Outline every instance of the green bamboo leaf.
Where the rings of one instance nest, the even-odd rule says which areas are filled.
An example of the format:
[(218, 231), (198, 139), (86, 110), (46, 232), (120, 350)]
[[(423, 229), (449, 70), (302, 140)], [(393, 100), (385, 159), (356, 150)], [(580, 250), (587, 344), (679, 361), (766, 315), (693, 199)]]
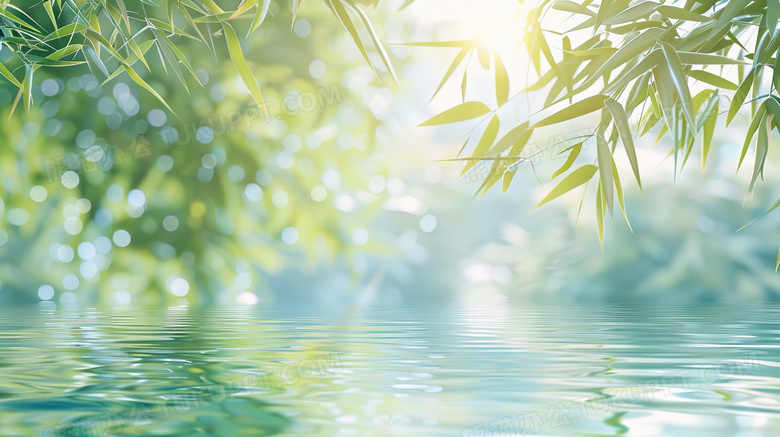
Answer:
[[(676, 99), (674, 89), (671, 85), (672, 80), (668, 68), (664, 68), (660, 65), (653, 70), (655, 82), (658, 92), (658, 104), (660, 107), (660, 111), (663, 116), (666, 125), (670, 130), (674, 130), (676, 120), (675, 109), (675, 105)], [(676, 144), (678, 138), (674, 137), (672, 142)]]
[(563, 165), (552, 175), (552, 179), (553, 179), (569, 170), (573, 164), (576, 160), (580, 153), (582, 148), (582, 142), (580, 142), (558, 153), (561, 154), (567, 151), (570, 151), (569, 155)]
[(584, 184), (592, 179), (598, 169), (595, 165), (587, 164), (573, 171), (545, 196), (545, 198), (533, 209), (536, 209), (572, 190)]
[(611, 47), (598, 47), (600, 48), (595, 48), (583, 50), (568, 50), (564, 51), (565, 53), (573, 56), (582, 57), (608, 56), (613, 55), (617, 50), (617, 48)]
[(730, 105), (727, 118), (726, 125), (728, 126), (736, 115), (747, 97), (753, 84), (756, 73), (756, 69), (751, 69), (742, 82), (735, 93)]
[(765, 117), (766, 113), (766, 106), (763, 104), (761, 104), (753, 117), (752, 121), (748, 128), (743, 145), (742, 151), (740, 157), (737, 168), (737, 172), (741, 166), (746, 155), (753, 137), (762, 123)]
[[(184, 17), (186, 22), (197, 32), (200, 41), (209, 46), (209, 41), (205, 37), (195, 22), (190, 13), (187, 9), (181, 2), (177, 2), (178, 8), (180, 12)], [(197, 10), (199, 8), (193, 8)], [(212, 46), (213, 49), (213, 43)]]
[(467, 81), (468, 69), (465, 69), (462, 78), (461, 85), (460, 83), (462, 101), (464, 102), (466, 101)]
[(587, 15), (593, 18), (596, 14), (589, 10), (586, 5), (577, 2), (566, 0), (557, 0), (552, 5), (553, 9), (559, 10), (565, 12), (569, 12), (579, 14)]
[(516, 173), (516, 167), (517, 166), (513, 167), (509, 166), (504, 172), (502, 176), (503, 180), (502, 185), (502, 193), (505, 193), (509, 188), (514, 176)]
[[(772, 114), (776, 124), (780, 119), (780, 98), (773, 95), (764, 102), (764, 104), (767, 110)], [(777, 126), (778, 132), (780, 132), (780, 122)]]
[(1, 74), (8, 80), (17, 87), (20, 88), (22, 87), (21, 83), (19, 82), (7, 68), (4, 64), (0, 63), (0, 74)]
[(57, 29), (49, 34), (42, 39), (45, 41), (51, 41), (63, 37), (72, 35), (76, 33), (81, 33), (85, 32), (88, 28), (86, 25), (78, 23), (72, 23)]
[(538, 22), (534, 22), (533, 25), (536, 41), (538, 44), (539, 48), (547, 61), (552, 71), (555, 72), (556, 76), (560, 77), (561, 75), (557, 64), (548, 45), (548, 44), (541, 27)]
[(778, 21), (780, 18), (780, 0), (767, 0), (766, 17), (766, 21), (767, 27), (770, 33), (773, 38), (777, 35), (777, 29)]
[(604, 223), (605, 213), (605, 206), (603, 200), (603, 186), (599, 183), (596, 196), (596, 208), (597, 224), (598, 236), (601, 248), (603, 249)]
[(641, 61), (634, 67), (626, 73), (621, 73), (617, 79), (605, 89), (604, 94), (613, 94), (614, 92), (623, 88), (632, 80), (639, 76), (648, 72), (658, 65), (663, 60), (662, 53), (658, 50), (653, 50)]
[(92, 60), (92, 64), (98, 67), (98, 68), (105, 76), (109, 76), (108, 70), (99, 56), (92, 47), (86, 46), (84, 50), (87, 56)]
[(331, 9), (336, 15), (339, 20), (350, 35), (365, 60), (374, 73), (377, 74), (370, 62), (369, 56), (359, 35), (341, 0), (328, 0)]
[(242, 0), (237, 9), (233, 13), (230, 18), (234, 19), (240, 16), (246, 12), (250, 9), (259, 5), (259, 0)]
[[(183, 52), (162, 33), (155, 30), (154, 32), (155, 36), (159, 36), (159, 38), (163, 41), (164, 45), (168, 47), (175, 56), (174, 62), (177, 60), (181, 62), (200, 85), (203, 86), (199, 78), (194, 69), (189, 62)], [(143, 61), (143, 55), (144, 54), (140, 53), (139, 58)]]
[(604, 20), (603, 24), (612, 26), (615, 25), (635, 21), (643, 18), (646, 19), (653, 13), (660, 4), (656, 2), (648, 1), (643, 1), (611, 17)]
[(688, 77), (689, 76), (695, 79), (709, 84), (722, 89), (735, 90), (739, 87), (734, 83), (722, 77), (712, 73), (702, 70), (690, 70), (688, 73)]
[(601, 135), (596, 137), (597, 145), (597, 158), (599, 166), (599, 172), (600, 182), (604, 191), (604, 198), (607, 209), (611, 212), (613, 207), (614, 191), (614, 183), (611, 169), (613, 160), (608, 143)]
[(683, 113), (687, 121), (691, 126), (695, 126), (695, 119), (691, 96), (686, 77), (680, 60), (675, 50), (670, 44), (663, 42), (662, 48), (667, 64), (668, 70), (682, 107)]
[(444, 112), (433, 117), (418, 126), (431, 126), (454, 123), (472, 119), (479, 117), (488, 113), (491, 110), (483, 103), (475, 101), (470, 101), (458, 105)]
[(737, 232), (738, 232), (749, 226), (753, 223), (771, 212), (779, 207), (780, 207), (780, 198), (778, 198), (778, 199), (774, 201), (768, 209), (760, 215), (749, 222), (737, 230)]
[(701, 15), (686, 9), (667, 5), (663, 5), (656, 8), (656, 11), (666, 18), (669, 19), (681, 20), (684, 22), (707, 22), (713, 20), (713, 18)]
[(681, 63), (685, 65), (705, 65), (709, 66), (714, 65), (744, 65), (749, 63), (741, 60), (708, 53), (701, 53), (678, 51), (677, 53)]
[(132, 68), (127, 65), (123, 64), (122, 67), (126, 71), (133, 81), (145, 89), (159, 100), (170, 112), (176, 114), (173, 110), (163, 98), (135, 72)]
[(768, 141), (771, 136), (771, 122), (775, 115), (768, 113), (763, 116), (759, 125), (756, 146), (754, 166), (752, 175), (748, 190), (748, 194), (752, 193), (756, 182), (760, 174), (763, 177), (764, 164), (765, 165), (769, 145)]
[(470, 52), (470, 48), (463, 48), (455, 58), (446, 72), (443, 78), (428, 103), (437, 95), (444, 85), (449, 79), (457, 68), (465, 58), (466, 55)]
[(237, 36), (232, 26), (226, 22), (222, 22), (222, 27), (225, 36), (229, 54), (245, 85), (255, 101), (263, 110), (267, 116), (267, 109), (264, 103), (261, 93), (257, 84), (245, 59)]
[[(104, 80), (101, 86), (106, 84), (125, 71), (124, 69), (124, 65), (120, 65), (106, 80)], [(139, 47), (141, 53), (145, 54), (154, 43), (156, 40), (150, 40), (143, 42)], [(126, 65), (131, 67), (139, 59), (135, 54), (131, 54), (126, 60)]]
[(509, 77), (506, 68), (497, 52), (494, 51), (495, 69), (495, 86), (498, 106), (501, 106), (507, 102), (509, 93)]
[(49, 17), (52, 24), (55, 29), (58, 27), (57, 21), (53, 11), (52, 4), (51, 2), (43, 2), (44, 9), (45, 9)]
[(718, 107), (719, 99), (717, 93), (711, 98), (703, 117), (704, 120), (703, 125), (703, 138), (702, 161), (702, 169), (704, 169), (711, 146), (718, 117)]
[(120, 11), (121, 17), (123, 20), (126, 26), (128, 32), (132, 32), (131, 31), (128, 13), (126, 6), (123, 0), (116, 0), (118, 6)]
[[(299, 9), (300, 3), (301, 0), (293, 0), (293, 4), (292, 9), (293, 14), (291, 27), (291, 29), (294, 24)], [(409, 5), (414, 0), (407, 0), (407, 1), (404, 7)]]
[(250, 33), (254, 32), (264, 21), (267, 15), (270, 5), (270, 0), (263, 0), (262, 6), (259, 6), (259, 4), (252, 22), (250, 26), (250, 29), (247, 36), (248, 37)]
[(775, 87), (775, 90), (779, 90), (780, 92), (780, 56), (776, 56), (775, 61), (774, 71), (772, 74), (772, 83)]
[(202, 5), (204, 6), (210, 11), (215, 14), (221, 14), (225, 12), (212, 0), (199, 0)]
[(620, 181), (619, 175), (616, 163), (615, 163), (613, 159), (612, 174), (615, 181), (615, 185), (619, 203), (619, 206), (626, 222), (632, 233), (633, 231), (631, 225), (626, 212), (623, 192), (622, 185)]
[(550, 125), (558, 123), (582, 116), (599, 110), (604, 107), (604, 101), (609, 97), (599, 93), (598, 95), (592, 96), (571, 105), (547, 117), (531, 126), (531, 128), (536, 128)]
[(608, 15), (609, 7), (613, 4), (613, 0), (602, 0), (599, 6), (594, 26), (594, 31), (600, 27), (604, 20)]
[(491, 149), (488, 153), (489, 155), (496, 156), (500, 155), (510, 148), (509, 157), (519, 157), (520, 153), (532, 134), (533, 130), (528, 129), (528, 122), (525, 122), (515, 127), (505, 134)]
[[(10, 110), (9, 113), (8, 119), (10, 120), (12, 115), (13, 115), (24, 92), (24, 80), (22, 83), (22, 87), (20, 87), (14, 100)], [(26, 75), (25, 78), (26, 80)]]
[(778, 252), (778, 255), (776, 263), (776, 267), (775, 271), (777, 272), (780, 267), (780, 249)]
[(62, 48), (52, 53), (46, 57), (46, 59), (53, 60), (57, 60), (62, 58), (77, 51), (82, 49), (83, 45), (81, 44), (73, 44)]
[(477, 53), (480, 64), (484, 70), (489, 70), (490, 66), (490, 52), (488, 48), (484, 44), (480, 44), (477, 48)]
[(637, 157), (633, 138), (629, 124), (629, 120), (622, 106), (616, 101), (612, 99), (606, 99), (605, 105), (612, 115), (613, 122), (628, 156), (631, 166), (640, 189), (642, 188)]
[[(400, 12), (412, 4), (415, 0), (405, 0), (403, 4), (399, 7), (396, 13)], [(301, 0), (294, 0), (294, 3), (297, 3)], [(294, 11), (297, 5), (294, 4)]]
[(607, 73), (622, 65), (626, 65), (631, 60), (640, 54), (646, 51), (654, 46), (659, 38), (664, 34), (664, 30), (656, 28), (651, 28), (635, 37), (625, 44), (606, 61), (591, 77), (591, 83)]
[(368, 32), (376, 49), (377, 49), (379, 56), (396, 85), (400, 85), (400, 84), (391, 60), (388, 53), (385, 49), (384, 46), (368, 16), (362, 8), (357, 4), (353, 6), (349, 3), (344, 3), (348, 6), (358, 15)]
[(24, 102), (25, 110), (29, 113), (29, 109), (32, 105), (33, 101), (32, 96), (32, 92), (33, 76), (35, 71), (37, 67), (33, 65), (26, 65), (25, 72), (25, 78), (23, 83), (24, 97)]
[[(485, 130), (472, 155), (475, 157), (482, 157), (486, 154), (496, 138), (499, 127), (499, 121), (498, 117), (494, 115)], [(461, 174), (461, 177), (474, 167), (478, 161), (474, 160), (466, 163)]]
[(710, 42), (707, 46), (711, 47), (721, 38), (717, 38), (718, 34), (730, 28), (732, 20), (741, 14), (743, 10), (752, 0), (731, 0), (726, 2), (724, 8), (719, 11), (719, 16), (710, 33)]

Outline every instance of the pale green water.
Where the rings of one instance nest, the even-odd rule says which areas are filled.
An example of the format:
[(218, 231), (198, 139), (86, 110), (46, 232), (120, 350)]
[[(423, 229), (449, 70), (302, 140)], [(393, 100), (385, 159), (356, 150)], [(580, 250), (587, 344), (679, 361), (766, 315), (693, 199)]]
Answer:
[(780, 308), (765, 306), (680, 308), (598, 307), (429, 307), (389, 309), (277, 308), (252, 307), (204, 309), (181, 307), (153, 310), (25, 307), (0, 309), (0, 436), (263, 436), (462, 436), (552, 435), (571, 436), (780, 436)]

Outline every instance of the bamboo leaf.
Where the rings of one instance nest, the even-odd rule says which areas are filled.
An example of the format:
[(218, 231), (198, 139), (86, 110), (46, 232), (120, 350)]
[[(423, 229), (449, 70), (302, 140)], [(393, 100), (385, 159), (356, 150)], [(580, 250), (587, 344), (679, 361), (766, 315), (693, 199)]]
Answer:
[(605, 102), (605, 106), (611, 113), (614, 125), (621, 139), (639, 187), (642, 188), (637, 157), (632, 134), (630, 129), (629, 120), (622, 106), (616, 101), (608, 98)]
[(510, 148), (509, 156), (514, 157), (518, 157), (522, 149), (530, 138), (533, 131), (528, 129), (528, 123), (526, 121), (520, 125), (515, 127), (505, 134), (487, 154), (498, 156)]
[(694, 22), (707, 22), (713, 20), (713, 18), (702, 15), (683, 8), (665, 5), (657, 7), (656, 11), (666, 18), (669, 19), (681, 20), (687, 22), (693, 21)]
[(605, 203), (609, 211), (612, 212), (614, 193), (614, 183), (612, 173), (611, 171), (613, 160), (608, 143), (601, 135), (596, 137), (597, 145), (597, 158), (599, 166), (599, 170), (600, 182), (604, 191), (604, 196)]
[(225, 36), (229, 54), (243, 82), (249, 91), (254, 100), (263, 110), (267, 116), (267, 110), (263, 98), (257, 84), (245, 59), (237, 36), (231, 25), (226, 22), (222, 22), (222, 26)]
[(604, 223), (605, 213), (605, 205), (603, 199), (604, 195), (604, 191), (600, 182), (598, 186), (596, 198), (596, 206), (597, 224), (598, 236), (601, 248), (603, 249)]
[(494, 51), (495, 73), (495, 82), (496, 94), (498, 106), (501, 106), (508, 101), (509, 87), (509, 77), (506, 68), (497, 52)]
[(746, 134), (737, 168), (737, 172), (739, 170), (746, 155), (753, 137), (764, 119), (764, 117), (766, 114), (766, 106), (763, 104), (761, 104), (753, 117), (753, 118)]
[(173, 110), (163, 98), (135, 72), (132, 68), (127, 65), (123, 64), (122, 66), (131, 78), (132, 80), (145, 89), (159, 100), (170, 112), (176, 114)]
[(691, 126), (695, 126), (695, 119), (691, 96), (688, 86), (686, 76), (684, 72), (679, 58), (673, 47), (665, 41), (662, 45), (662, 50), (666, 59), (670, 77), (675, 88), (682, 107), (683, 113), (687, 121)]
[(613, 159), (612, 170), (612, 174), (615, 181), (615, 185), (619, 203), (619, 206), (626, 222), (632, 233), (633, 231), (631, 225), (626, 212), (623, 192), (622, 185), (620, 181), (619, 175), (616, 163), (615, 163)]
[(258, 5), (256, 12), (250, 27), (249, 33), (254, 32), (264, 21), (267, 15), (270, 5), (270, 0), (263, 0), (262, 6)]
[(752, 69), (750, 71), (741, 83), (734, 95), (729, 108), (726, 125), (728, 126), (736, 115), (744, 102), (753, 84), (755, 76), (756, 70)]
[(690, 70), (688, 73), (688, 77), (689, 76), (695, 79), (709, 84), (719, 88), (730, 90), (735, 90), (739, 87), (734, 83), (722, 77), (712, 73), (702, 70)]
[(763, 175), (763, 171), (769, 146), (768, 140), (771, 136), (771, 122), (775, 115), (768, 113), (763, 116), (759, 125), (756, 146), (754, 166), (752, 175), (748, 190), (748, 194), (752, 193), (756, 182), (757, 182), (759, 175)]
[(780, 18), (780, 0), (767, 0), (766, 17), (766, 23), (768, 30), (773, 38), (777, 35), (777, 29), (778, 21)]
[(597, 94), (599, 95), (592, 96), (571, 105), (547, 117), (531, 126), (531, 128), (537, 128), (558, 123), (582, 116), (599, 110), (604, 107), (604, 101), (610, 97), (602, 94)]
[(534, 209), (536, 209), (572, 190), (584, 184), (592, 179), (598, 169), (595, 165), (587, 164), (575, 170), (560, 182), (556, 187), (552, 189)]
[(602, 0), (599, 6), (594, 27), (594, 33), (602, 23), (607, 16), (608, 11), (614, 0)]
[(349, 3), (346, 3), (359, 17), (368, 31), (374, 45), (378, 52), (379, 56), (396, 85), (400, 85), (396, 73), (389, 55), (376, 32), (368, 16), (362, 8), (358, 5), (351, 6)]
[(344, 6), (341, 2), (341, 0), (328, 0), (332, 10), (350, 35), (362, 55), (367, 63), (372, 69), (376, 75), (376, 72), (372, 66), (368, 55), (355, 27)]
[(638, 3), (630, 8), (626, 9), (612, 17), (605, 19), (603, 24), (612, 26), (615, 25), (635, 21), (644, 18), (648, 18), (656, 9), (661, 4), (651, 1), (638, 2)]
[(574, 145), (559, 153), (562, 153), (566, 151), (571, 150), (567, 159), (561, 167), (552, 175), (552, 179), (553, 179), (569, 170), (573, 164), (576, 160), (580, 153), (582, 148), (582, 142)]
[(443, 78), (429, 101), (430, 102), (437, 95), (444, 85), (449, 79), (471, 49), (463, 48), (456, 57), (450, 65)]
[[(300, 4), (300, 0), (293, 0), (292, 3), (292, 10), (293, 14), (291, 28), (292, 28), (296, 19)], [(406, 5), (410, 4), (413, 0), (408, 0), (406, 4)]]
[(706, 163), (713, 139), (718, 116), (718, 107), (719, 99), (716, 93), (711, 99), (703, 116), (704, 120), (703, 125), (703, 138), (702, 161), (702, 169), (705, 167)]
[(771, 212), (779, 207), (780, 207), (780, 198), (779, 198), (773, 202), (767, 210), (760, 215), (749, 222), (737, 230), (737, 232), (738, 232), (749, 226), (753, 223)]
[(418, 126), (431, 126), (454, 123), (472, 119), (479, 117), (488, 113), (491, 110), (483, 103), (475, 101), (470, 101), (458, 105), (444, 112), (433, 117)]
[[(494, 115), (485, 130), (473, 153), (473, 156), (478, 157), (484, 156), (495, 140), (499, 127), (499, 121), (498, 117)], [(474, 160), (466, 163), (461, 174), (461, 177), (474, 167), (478, 161)]]
[(19, 82), (7, 68), (4, 64), (0, 63), (0, 74), (1, 74), (8, 80), (17, 87), (20, 88), (22, 87), (21, 83)]
[(749, 63), (741, 60), (708, 53), (699, 53), (679, 51), (677, 53), (681, 63), (685, 65), (705, 65), (709, 66), (714, 65), (744, 65)]

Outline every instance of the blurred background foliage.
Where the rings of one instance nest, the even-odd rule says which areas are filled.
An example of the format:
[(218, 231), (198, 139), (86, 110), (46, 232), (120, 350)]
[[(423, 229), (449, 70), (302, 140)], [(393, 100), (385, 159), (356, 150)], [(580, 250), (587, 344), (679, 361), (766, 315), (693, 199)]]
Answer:
[[(364, 101), (378, 95), (379, 100), (388, 94), (387, 88), (365, 89), (374, 74), (351, 53), (353, 43), (329, 10), (317, 4), (301, 10), (293, 27), (289, 2), (271, 4), (273, 20), (252, 33), (242, 47), (252, 69), (261, 82), (268, 116), (258, 110), (224, 49), (212, 52), (199, 41), (182, 38), (175, 40), (181, 51), (191, 55), (190, 62), (204, 87), (190, 84), (187, 90), (174, 74), (165, 74), (157, 56), (147, 56), (153, 73), (139, 73), (176, 110), (176, 118), (153, 96), (122, 75), (103, 85), (104, 76), (86, 66), (38, 69), (31, 91), (34, 104), (28, 112), (9, 113), (17, 89), (5, 81), (1, 90), (4, 146), (2, 150), (3, 296), (6, 300), (37, 300), (36, 289), (47, 284), (69, 299), (162, 301), (186, 296), (193, 301), (232, 301), (241, 293), (268, 290), (263, 278), (290, 264), (302, 269), (320, 262), (349, 263), (356, 240), (365, 254), (388, 250), (365, 236), (368, 217), (384, 197), (384, 186), (369, 191), (370, 180), (383, 181), (387, 173), (381, 156), (376, 154), (376, 130), (382, 122)], [(225, 124), (238, 110), (242, 119), (229, 130)], [(6, 44), (0, 53), (4, 62), (12, 57)], [(254, 294), (244, 294), (241, 300), (252, 303)], [(302, 101), (316, 95), (316, 102)]]
[[(151, 72), (139, 68), (139, 74), (176, 111), (176, 115), (124, 73), (104, 85), (105, 75), (85, 65), (63, 68), (40, 67), (35, 73), (30, 110), (11, 109), (18, 90), (9, 82), (0, 83), (0, 302), (91, 302), (157, 304), (186, 300), (193, 303), (262, 303), (279, 300), (361, 304), (463, 299), (470, 302), (585, 301), (700, 302), (776, 299), (779, 282), (774, 270), (778, 222), (771, 214), (742, 231), (735, 231), (764, 211), (777, 194), (774, 174), (745, 200), (750, 174), (733, 174), (749, 120), (738, 114), (729, 130), (716, 134), (705, 172), (683, 172), (674, 187), (668, 138), (654, 149), (652, 140), (638, 140), (635, 147), (643, 165), (643, 194), (626, 185), (625, 197), (633, 234), (623, 219), (605, 221), (605, 249), (600, 248), (594, 215), (579, 210), (580, 195), (573, 193), (529, 214), (552, 187), (546, 184), (566, 160), (566, 155), (541, 154), (516, 169), (511, 189), (503, 195), (493, 190), (471, 200), (489, 172), (482, 162), (466, 169), (462, 163), (440, 162), (457, 154), (472, 126), (415, 127), (463, 99), (495, 99), (494, 74), (476, 62), (455, 72), (471, 79), (466, 87), (452, 80), (431, 100), (457, 49), (409, 47), (407, 42), (481, 39), (490, 48), (506, 54), (505, 41), (525, 12), (522, 1), (496, 0), (493, 10), (467, 2), (413, 2), (388, 0), (367, 11), (397, 71), (401, 87), (396, 87), (380, 53), (369, 49), (366, 60), (327, 2), (305, 2), (291, 28), (293, 2), (270, 2), (267, 20), (244, 40), (252, 15), (236, 25), (243, 52), (270, 114), (252, 113), (257, 107), (228, 52), (189, 38), (175, 39), (203, 86), (187, 77), (187, 90), (174, 72), (164, 69), (157, 55), (147, 57)], [(560, 129), (539, 130), (526, 151), (539, 150), (563, 133)], [(526, 114), (539, 93), (531, 93), (510, 102), (515, 113)], [(507, 71), (525, 71), (526, 55), (503, 55)], [(567, 133), (593, 127), (578, 119), (567, 126)], [(520, 92), (526, 79), (519, 73), (507, 92)], [(295, 106), (305, 96), (318, 98), (316, 108)], [(622, 174), (632, 174), (627, 162), (615, 159)], [(239, 120), (233, 132), (223, 126), (232, 116)], [(0, 56), (4, 64), (13, 56), (4, 44)], [(771, 146), (766, 165), (777, 162)], [(370, 35), (360, 26), (360, 37), (370, 42)]]

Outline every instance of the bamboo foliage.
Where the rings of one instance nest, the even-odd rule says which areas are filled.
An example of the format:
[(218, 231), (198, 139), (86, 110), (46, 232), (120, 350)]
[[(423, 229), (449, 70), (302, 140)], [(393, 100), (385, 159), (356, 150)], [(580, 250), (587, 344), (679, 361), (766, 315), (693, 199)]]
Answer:
[[(22, 100), (26, 108), (33, 103), (31, 90), (37, 70), (42, 67), (70, 67), (86, 64), (99, 76), (105, 77), (104, 84), (125, 73), (138, 85), (156, 97), (167, 109), (176, 114), (162, 96), (143, 79), (144, 71), (152, 71), (147, 58), (156, 51), (165, 74), (173, 74), (188, 89), (188, 82), (200, 83), (186, 54), (179, 49), (176, 42), (183, 38), (199, 41), (212, 51), (226, 51), (254, 101), (265, 110), (257, 76), (241, 47), (242, 39), (247, 38), (268, 19), (272, 0), (242, 0), (234, 10), (224, 10), (213, 0), (46, 0), (33, 2), (2, 0), (0, 4), (0, 30), (3, 36), (0, 43), (15, 55), (0, 65), (0, 74), (18, 89), (13, 108)], [(352, 0), (324, 0), (327, 6), (341, 22), (368, 62), (370, 50), (376, 50), (386, 69), (395, 81), (395, 74), (391, 61), (363, 7)], [(290, 0), (280, 4), (291, 7), (294, 20), (299, 11), (301, 0)], [(370, 36), (369, 41), (357, 31), (363, 27)], [(238, 27), (247, 29), (246, 36), (236, 31)]]
[[(738, 167), (753, 149), (754, 158), (749, 194), (763, 173), (772, 130), (778, 127), (780, 112), (780, 33), (778, 27), (780, 0), (686, 0), (661, 2), (620, 0), (575, 2), (564, 0), (542, 0), (526, 16), (518, 42), (526, 50), (535, 78), (519, 94), (541, 91), (545, 96), (543, 105), (532, 108), (535, 113), (487, 147), (478, 147), (472, 155), (455, 158), (473, 165), (483, 159), (494, 164), (478, 194), (482, 194), (504, 176), (503, 190), (508, 189), (518, 163), (531, 158), (520, 153), (538, 128), (558, 125), (588, 114), (601, 114), (600, 124), (588, 136), (569, 138), (568, 159), (552, 177), (565, 176), (541, 202), (540, 206), (594, 179), (597, 222), (602, 243), (604, 215), (612, 212), (615, 196), (623, 209), (622, 185), (613, 158), (614, 154), (625, 154), (641, 190), (640, 166), (627, 120), (639, 120), (638, 133), (645, 135), (654, 128), (670, 139), (675, 178), (687, 161), (694, 147), (700, 148), (703, 167), (712, 148), (715, 128), (724, 120), (718, 121), (718, 104), (723, 98), (731, 99), (724, 125), (729, 126), (740, 111), (748, 112), (751, 122), (744, 140)], [(483, 122), (507, 105), (507, 70), (497, 53), (488, 50), (475, 41), (415, 42), (418, 47), (461, 48), (434, 94), (438, 93), (461, 64), (468, 62), (467, 54), (476, 51), (494, 61), (480, 63), (495, 74), (496, 102), (465, 102), (425, 121), (422, 126), (439, 125), (469, 120), (479, 122), (472, 135), (492, 134), (490, 125)], [(561, 30), (556, 20), (554, 29), (547, 29), (545, 18), (552, 13), (568, 15), (569, 28)], [(587, 139), (598, 146), (585, 157), (581, 145)], [(738, 83), (729, 79), (727, 72), (737, 70)], [(592, 159), (590, 164), (574, 165), (578, 159)], [(772, 77), (768, 88), (762, 78)], [(693, 95), (694, 86), (702, 91)], [(583, 41), (573, 47), (572, 41)]]

